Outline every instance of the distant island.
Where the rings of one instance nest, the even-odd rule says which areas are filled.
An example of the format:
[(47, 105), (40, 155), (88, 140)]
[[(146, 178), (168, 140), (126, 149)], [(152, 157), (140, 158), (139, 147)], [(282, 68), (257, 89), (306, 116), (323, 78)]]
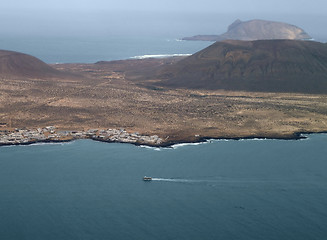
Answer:
[(236, 139), (245, 138), (267, 138), (298, 139), (303, 132), (327, 132), (327, 44), (310, 41), (286, 40), (241, 41), (229, 40), (215, 43), (207, 48), (189, 57), (177, 57), (157, 59), (135, 59), (107, 62), (103, 61), (93, 64), (57, 64), (49, 65), (30, 55), (8, 51), (0, 51), (0, 144), (28, 144), (36, 142), (66, 141), (85, 138), (109, 142), (124, 142), (154, 146), (166, 146), (181, 142), (197, 142), (212, 138)]
[(311, 39), (311, 37), (302, 29), (296, 26), (289, 24), (281, 22), (268, 21), (264, 20), (252, 20), (244, 22), (238, 19), (229, 26), (227, 32), (223, 34), (219, 35), (198, 35), (191, 37), (185, 37), (181, 40), (206, 41), (221, 41), (229, 39), (238, 40), (257, 40), (280, 39), (305, 40)]

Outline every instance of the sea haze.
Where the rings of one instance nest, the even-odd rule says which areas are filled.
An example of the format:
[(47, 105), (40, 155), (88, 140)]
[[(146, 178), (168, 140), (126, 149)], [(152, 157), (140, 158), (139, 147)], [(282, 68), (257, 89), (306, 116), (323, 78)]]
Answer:
[(149, 55), (182, 54), (192, 54), (212, 44), (212, 42), (177, 41), (181, 38), (201, 34), (221, 34), (227, 31), (228, 26), (238, 19), (245, 21), (253, 19), (262, 19), (274, 21), (280, 21), (296, 25), (302, 28), (311, 36), (318, 41), (327, 42), (327, 37), (324, 31), (326, 23), (320, 20), (325, 18), (318, 15), (309, 15), (304, 19), (302, 15), (291, 15), (259, 13), (254, 14), (237, 12), (229, 13), (207, 11), (203, 12), (194, 11), (190, 12), (166, 11), (128, 11), (90, 10), (86, 9), (73, 11), (69, 10), (54, 11), (50, 9), (44, 10), (29, 9), (29, 11), (6, 10), (0, 16), (0, 27), (2, 31), (0, 38), (0, 49), (17, 51), (33, 55), (48, 63), (92, 63), (103, 60), (111, 60), (126, 59), (137, 56)]
[(94, 63), (98, 61), (102, 61), (119, 60), (132, 58), (159, 57), (185, 55), (192, 54), (212, 44), (211, 42), (193, 41), (182, 41), (177, 38), (169, 37), (159, 37), (111, 36), (103, 36), (99, 37), (95, 36), (63, 37), (39, 37), (27, 36), (16, 38), (7, 36), (0, 39), (1, 49), (16, 51), (25, 53), (36, 57), (47, 63)]
[[(324, 239), (327, 235), (327, 171), (326, 150), (327, 134), (311, 135), (306, 140), (266, 140), (218, 141), (190, 146), (184, 145), (169, 149), (155, 149), (138, 147), (128, 144), (112, 144), (83, 140), (61, 144), (46, 144), (26, 146), (0, 147), (0, 239), (62, 239), (177, 239), (186, 240), (239, 239), (296, 240)], [(153, 181), (146, 182), (141, 179), (145, 175), (154, 177)]]
[[(55, 37), (43, 36), (27, 36), (13, 37), (9, 35), (3, 35), (0, 39), (0, 49), (9, 50), (25, 53), (36, 57), (49, 64), (60, 63), (93, 63), (100, 61), (122, 60), (131, 58), (138, 59), (150, 57), (188, 56), (195, 53), (213, 44), (213, 42), (203, 41), (183, 41), (179, 38), (175, 36), (146, 36), (142, 37), (121, 35), (123, 36), (112, 36), (108, 35), (100, 36), (59, 36)], [(327, 42), (327, 37), (321, 36), (315, 39), (316, 41)]]

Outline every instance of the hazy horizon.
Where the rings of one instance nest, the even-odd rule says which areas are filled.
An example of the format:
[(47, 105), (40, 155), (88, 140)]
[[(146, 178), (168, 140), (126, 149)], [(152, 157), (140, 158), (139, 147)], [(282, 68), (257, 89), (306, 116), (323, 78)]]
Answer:
[(229, 24), (238, 19), (244, 20), (260, 19), (285, 22), (299, 26), (314, 38), (326, 37), (325, 28), (327, 23), (326, 2), (319, 0), (314, 3), (305, 1), (283, 1), (265, 2), (257, 0), (247, 0), (243, 1), (237, 0), (227, 2), (223, 1), (204, 0), (200, 2), (183, 0), (159, 2), (154, 3), (149, 0), (142, 0), (135, 2), (128, 0), (116, 2), (103, 0), (83, 1), (72, 0), (68, 2), (61, 0), (54, 2), (35, 0), (28, 1), (19, 0), (15, 1), (4, 1), (1, 6), (2, 10), (0, 17), (0, 26), (2, 30), (2, 36), (90, 36), (125, 35), (129, 34), (140, 35), (157, 35), (176, 37), (180, 37), (198, 34), (220, 34), (225, 32)]

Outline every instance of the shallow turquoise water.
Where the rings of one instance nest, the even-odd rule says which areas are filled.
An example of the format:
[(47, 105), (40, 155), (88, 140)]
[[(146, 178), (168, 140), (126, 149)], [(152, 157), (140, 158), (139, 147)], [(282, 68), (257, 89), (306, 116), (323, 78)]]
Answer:
[[(172, 149), (149, 149), (126, 144), (109, 144), (84, 140), (61, 144), (6, 147), (0, 147), (0, 239), (161, 239), (309, 239), (324, 239), (327, 235), (327, 159), (327, 134), (310, 135), (309, 139), (293, 141), (269, 140), (220, 141), (192, 146), (183, 146)], [(154, 177), (155, 181), (145, 182), (141, 179), (145, 175)]]

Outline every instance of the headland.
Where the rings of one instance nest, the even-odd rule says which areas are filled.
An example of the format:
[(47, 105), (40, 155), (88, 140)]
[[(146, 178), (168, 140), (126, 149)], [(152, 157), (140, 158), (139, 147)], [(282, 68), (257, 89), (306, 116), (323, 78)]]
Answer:
[(254, 40), (279, 39), (306, 40), (312, 39), (303, 29), (302, 29), (294, 25), (282, 22), (269, 21), (265, 20), (256, 19), (247, 21), (242, 21), (238, 19), (228, 26), (227, 32), (219, 35), (198, 35), (190, 37), (185, 37), (181, 40), (204, 41), (221, 41), (229, 39), (238, 40), (247, 40), (245, 41)]
[[(316, 92), (306, 92), (307, 86), (295, 86), (296, 91), (292, 91), (286, 80), (280, 81), (279, 91), (269, 91), (269, 87), (261, 91), (251, 91), (251, 89), (241, 89), (237, 87), (229, 89), (188, 87), (186, 78), (181, 82), (175, 84), (169, 80), (169, 73), (166, 69), (178, 69), (181, 65), (185, 71), (191, 72), (202, 64), (195, 55), (188, 57), (176, 57), (160, 59), (139, 59), (105, 62), (100, 62), (93, 64), (56, 64), (43, 67), (42, 76), (38, 75), (38, 62), (34, 61), (33, 69), (24, 69), (29, 71), (29, 75), (5, 73), (0, 76), (0, 129), (3, 141), (11, 139), (10, 144), (26, 144), (34, 142), (67, 141), (82, 138), (89, 138), (100, 141), (117, 142), (129, 142), (135, 144), (154, 146), (166, 146), (183, 142), (200, 142), (206, 139), (274, 138), (279, 139), (299, 139), (299, 133), (315, 133), (327, 131), (327, 94), (315, 85)], [(230, 57), (226, 51), (227, 63), (233, 66), (233, 61), (243, 63), (242, 53), (250, 59), (249, 53), (251, 48), (241, 43), (242, 52), (237, 49), (238, 57)], [(17, 62), (23, 56), (17, 54), (9, 59), (2, 59), (9, 66), (14, 66), (11, 61)], [(211, 69), (202, 68), (205, 77), (221, 69), (208, 67)], [(55, 133), (44, 132), (45, 126), (55, 126)], [(238, 74), (239, 67), (229, 68), (231, 75)], [(206, 78), (198, 78), (202, 85), (206, 83)], [(211, 56), (208, 48), (205, 52), (206, 59)], [(192, 61), (192, 67), (187, 68), (186, 61)], [(325, 65), (316, 65), (322, 72)], [(304, 63), (300, 68), (307, 74)], [(270, 71), (259, 71), (258, 74), (266, 74)], [(168, 78), (170, 84), (163, 84)], [(260, 85), (260, 77), (255, 82)], [(284, 90), (283, 85), (288, 87), (288, 91)], [(9, 68), (15, 72), (20, 69)], [(298, 45), (295, 41), (291, 48)], [(111, 135), (110, 131), (119, 131)], [(310, 85), (310, 80), (304, 82)], [(122, 128), (126, 132), (119, 132)], [(30, 137), (26, 140), (25, 135)]]

